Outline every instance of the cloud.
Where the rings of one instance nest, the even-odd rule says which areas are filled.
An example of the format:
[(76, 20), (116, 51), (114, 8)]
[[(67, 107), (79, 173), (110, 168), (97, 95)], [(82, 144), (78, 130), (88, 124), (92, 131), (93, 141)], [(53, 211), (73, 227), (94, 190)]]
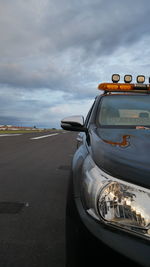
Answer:
[(68, 0), (58, 1), (47, 1), (41, 2), (34, 0), (23, 1), (16, 0), (12, 3), (7, 0), (0, 3), (1, 16), (0, 17), (0, 33), (1, 37), (0, 50), (1, 63), (0, 66), (0, 79), (1, 83), (14, 87), (35, 88), (48, 88), (53, 90), (57, 87), (62, 90), (68, 91), (66, 80), (70, 84), (74, 77), (79, 78), (92, 70), (96, 62), (105, 56), (111, 57), (120, 47), (128, 48), (133, 44), (149, 35), (149, 17), (150, 5), (148, 1), (136, 0), (136, 6), (134, 1), (121, 1), (117, 0), (111, 1), (82, 1), (76, 3), (72, 3)]
[[(120, 45), (128, 45), (143, 37), (145, 34), (149, 34), (149, 26), (148, 28), (150, 6), (149, 2), (137, 0), (135, 6), (135, 1), (120, 1), (116, 0), (112, 1), (101, 1), (86, 1), (80, 1), (80, 4), (74, 4), (68, 5), (69, 1), (63, 1), (61, 6), (60, 1), (56, 1), (55, 8), (57, 11), (51, 16), (47, 15), (47, 22), (45, 25), (46, 35), (51, 37), (48, 45), (51, 50), (53, 46), (57, 49), (64, 50), (70, 48), (80, 48), (89, 56), (95, 57), (96, 56), (111, 53)], [(48, 8), (48, 15), (50, 10)]]
[[(88, 103), (98, 94), (97, 87), (98, 83), (102, 81), (108, 81), (113, 73), (119, 73), (123, 76), (126, 73), (130, 73), (135, 76), (140, 73), (145, 74), (148, 78), (149, 72), (149, 43), (150, 39), (149, 28), (149, 22), (150, 4), (148, 0), (125, 1), (115, 0), (111, 1), (105, 0), (83, 0), (71, 2), (70, 0), (47, 0), (43, 1), (31, 0), (0, 0), (0, 36), (1, 40), (0, 45), (0, 90), (1, 122), (5, 117), (6, 123), (11, 114), (16, 122), (21, 120), (31, 123), (35, 122), (47, 125), (51, 119), (53, 125), (58, 125), (57, 121), (60, 117), (61, 113), (68, 116), (72, 112), (72, 108), (78, 106), (79, 114), (87, 110)], [(85, 101), (84, 111), (79, 103)]]

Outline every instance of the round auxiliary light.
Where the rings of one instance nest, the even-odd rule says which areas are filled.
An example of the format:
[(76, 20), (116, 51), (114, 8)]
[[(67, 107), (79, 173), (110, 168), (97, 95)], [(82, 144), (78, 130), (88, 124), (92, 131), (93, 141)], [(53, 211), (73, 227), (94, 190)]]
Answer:
[(120, 79), (120, 75), (118, 74), (114, 74), (113, 73), (112, 78), (113, 83), (118, 83)]
[(137, 83), (144, 83), (145, 81), (145, 76), (143, 75), (138, 75), (137, 78)]
[(126, 83), (130, 83), (132, 80), (132, 75), (125, 75), (124, 78), (124, 82)]

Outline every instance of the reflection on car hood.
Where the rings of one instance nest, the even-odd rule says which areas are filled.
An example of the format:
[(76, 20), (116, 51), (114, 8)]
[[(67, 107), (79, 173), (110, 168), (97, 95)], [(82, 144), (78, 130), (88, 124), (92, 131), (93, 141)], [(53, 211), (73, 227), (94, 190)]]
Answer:
[(114, 177), (118, 178), (138, 184), (143, 186), (150, 187), (150, 130), (146, 129), (106, 129), (99, 129), (91, 131), (91, 142), (92, 156), (96, 164), (105, 171)]

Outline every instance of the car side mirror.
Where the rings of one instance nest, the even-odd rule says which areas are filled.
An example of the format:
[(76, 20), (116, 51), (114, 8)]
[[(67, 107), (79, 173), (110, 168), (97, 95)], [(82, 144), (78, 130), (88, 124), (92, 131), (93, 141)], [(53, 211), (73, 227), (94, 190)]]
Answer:
[(77, 131), (86, 132), (87, 130), (88, 129), (84, 127), (84, 117), (82, 116), (69, 116), (71, 117), (67, 117), (61, 120), (61, 126), (64, 130), (73, 131)]

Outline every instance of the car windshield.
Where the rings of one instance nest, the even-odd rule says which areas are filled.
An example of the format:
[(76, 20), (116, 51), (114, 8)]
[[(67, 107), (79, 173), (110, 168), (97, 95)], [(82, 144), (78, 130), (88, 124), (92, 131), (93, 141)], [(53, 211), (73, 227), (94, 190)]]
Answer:
[(98, 117), (99, 124), (104, 127), (120, 126), (150, 126), (150, 95), (112, 95), (110, 96), (106, 96), (102, 97)]

